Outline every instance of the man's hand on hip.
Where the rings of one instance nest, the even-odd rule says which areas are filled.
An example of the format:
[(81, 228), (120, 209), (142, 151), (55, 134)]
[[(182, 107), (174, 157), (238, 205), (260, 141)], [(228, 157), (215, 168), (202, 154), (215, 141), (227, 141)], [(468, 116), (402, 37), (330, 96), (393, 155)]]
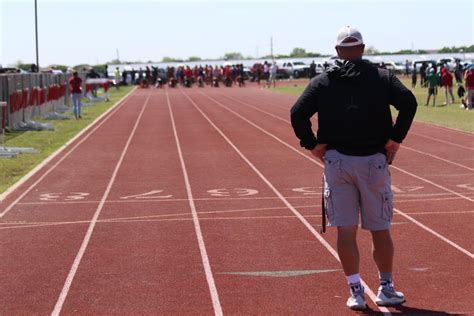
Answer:
[(389, 139), (385, 146), (387, 160), (388, 164), (392, 164), (393, 161), (398, 150), (400, 146), (400, 144), (390, 139)]
[(327, 145), (328, 144), (317, 144), (316, 147), (311, 150), (311, 153), (319, 160), (324, 163), (324, 155), (326, 151)]

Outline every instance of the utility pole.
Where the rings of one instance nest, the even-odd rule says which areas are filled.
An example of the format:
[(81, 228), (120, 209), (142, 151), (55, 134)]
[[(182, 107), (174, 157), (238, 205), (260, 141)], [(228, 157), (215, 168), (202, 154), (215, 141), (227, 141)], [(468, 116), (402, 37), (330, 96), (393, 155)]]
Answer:
[(119, 54), (119, 50), (117, 47), (116, 52), (117, 58), (117, 62), (120, 62)]
[(272, 62), (274, 60), (273, 53), (273, 39), (271, 36), (270, 41), (271, 55)]
[(39, 71), (39, 66), (40, 68), (39, 61), (39, 51), (38, 34), (38, 26), (37, 9), (37, 0), (35, 0), (35, 29), (36, 47), (36, 68), (38, 73)]

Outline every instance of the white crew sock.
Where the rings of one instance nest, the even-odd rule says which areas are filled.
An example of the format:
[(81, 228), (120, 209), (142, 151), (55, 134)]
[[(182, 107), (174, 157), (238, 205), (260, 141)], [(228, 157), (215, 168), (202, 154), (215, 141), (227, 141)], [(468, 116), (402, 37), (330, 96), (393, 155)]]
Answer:
[(347, 276), (346, 277), (349, 285), (353, 285), (360, 284), (360, 274), (358, 273), (355, 274)]

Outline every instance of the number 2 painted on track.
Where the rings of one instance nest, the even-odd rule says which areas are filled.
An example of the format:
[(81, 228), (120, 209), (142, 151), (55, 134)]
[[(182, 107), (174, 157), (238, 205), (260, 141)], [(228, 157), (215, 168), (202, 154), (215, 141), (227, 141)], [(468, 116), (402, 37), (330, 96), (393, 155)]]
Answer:
[(154, 190), (152, 191), (140, 194), (122, 197), (119, 198), (122, 199), (163, 199), (170, 198), (173, 196), (171, 195), (157, 195), (165, 190)]

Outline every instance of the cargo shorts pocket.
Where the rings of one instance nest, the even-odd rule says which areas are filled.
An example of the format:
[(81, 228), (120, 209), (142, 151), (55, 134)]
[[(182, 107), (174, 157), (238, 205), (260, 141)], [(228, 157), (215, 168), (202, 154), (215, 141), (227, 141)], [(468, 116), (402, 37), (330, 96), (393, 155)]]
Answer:
[(328, 184), (332, 185), (344, 182), (341, 177), (341, 160), (339, 159), (327, 158), (325, 160), (325, 167), (324, 171), (326, 180)]
[(389, 174), (388, 166), (386, 162), (378, 161), (372, 161), (370, 162), (369, 163), (369, 173), (368, 184), (372, 187), (376, 187), (383, 186), (386, 182), (388, 178)]
[(393, 216), (393, 193), (389, 192), (387, 193), (383, 193), (382, 196), (382, 219), (389, 221), (392, 220)]

